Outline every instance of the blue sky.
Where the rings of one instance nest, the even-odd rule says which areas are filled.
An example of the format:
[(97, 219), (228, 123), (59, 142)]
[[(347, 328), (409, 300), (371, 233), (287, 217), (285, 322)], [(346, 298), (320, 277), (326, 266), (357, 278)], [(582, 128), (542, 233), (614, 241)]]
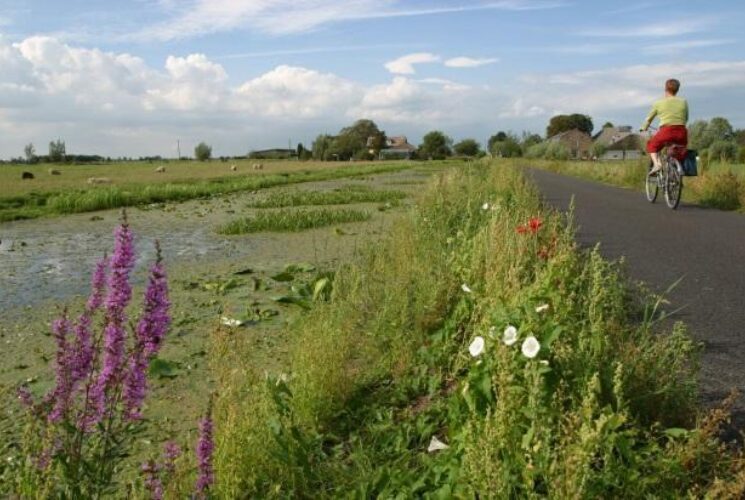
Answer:
[(693, 119), (726, 116), (736, 127), (745, 127), (745, 3), (736, 0), (627, 2), (554, 0), (124, 0), (114, 1), (0, 0), (0, 158), (22, 155), (23, 145), (33, 142), (42, 153), (51, 138), (63, 137), (70, 152), (134, 156), (156, 154), (172, 156), (177, 138), (187, 150), (202, 139), (213, 145), (216, 155), (244, 154), (250, 149), (285, 145), (289, 139), (308, 145), (319, 132), (334, 132), (358, 118), (371, 118), (390, 134), (407, 134), (415, 143), (428, 129), (441, 129), (455, 138), (472, 137), (482, 141), (498, 130), (543, 132), (552, 114), (576, 112), (591, 114), (597, 127), (606, 121), (637, 125), (669, 76), (681, 79)]

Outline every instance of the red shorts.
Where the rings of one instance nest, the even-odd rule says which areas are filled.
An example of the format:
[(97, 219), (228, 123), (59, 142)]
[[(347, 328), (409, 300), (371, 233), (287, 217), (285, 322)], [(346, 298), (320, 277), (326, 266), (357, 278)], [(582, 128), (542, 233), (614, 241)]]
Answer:
[(648, 153), (657, 153), (665, 147), (671, 144), (676, 144), (684, 146), (676, 155), (676, 156), (684, 158), (686, 153), (685, 148), (687, 145), (687, 128), (683, 125), (670, 125), (660, 127), (659, 131), (648, 141), (646, 149)]

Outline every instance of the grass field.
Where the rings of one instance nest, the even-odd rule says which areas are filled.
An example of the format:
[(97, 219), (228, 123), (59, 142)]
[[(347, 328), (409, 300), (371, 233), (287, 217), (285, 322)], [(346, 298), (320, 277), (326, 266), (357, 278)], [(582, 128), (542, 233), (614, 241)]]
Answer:
[[(398, 171), (414, 167), (431, 168), (447, 165), (447, 162), (430, 162), (422, 166), (407, 162), (365, 162), (345, 163), (323, 162), (264, 162), (265, 168), (259, 172), (250, 169), (251, 162), (237, 162), (237, 172), (230, 171), (230, 163), (217, 162), (201, 163), (187, 162), (167, 163), (165, 173), (155, 173), (156, 164), (142, 163), (60, 167), (63, 175), (53, 176), (47, 173), (47, 166), (35, 166), (37, 179), (22, 181), (19, 174), (26, 166), (6, 166), (0, 169), (0, 222), (51, 215), (76, 213), (172, 201), (177, 202), (216, 195), (297, 183), (352, 177), (363, 177), (378, 173)], [(92, 176), (110, 178), (111, 184), (89, 185), (87, 179)]]
[[(715, 163), (699, 169), (699, 175), (695, 177), (688, 177), (684, 179), (683, 201), (725, 210), (742, 210), (745, 205), (745, 164), (727, 164)], [(640, 191), (644, 191), (644, 181), (649, 160), (596, 162), (530, 160), (521, 159), (519, 160), (503, 160), (507, 163), (539, 168), (567, 175)]]

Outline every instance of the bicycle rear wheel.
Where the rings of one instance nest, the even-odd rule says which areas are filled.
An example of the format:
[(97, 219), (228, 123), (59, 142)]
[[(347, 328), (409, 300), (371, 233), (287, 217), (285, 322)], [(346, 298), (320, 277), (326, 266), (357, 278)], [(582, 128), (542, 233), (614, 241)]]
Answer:
[(667, 158), (667, 166), (665, 174), (665, 198), (668, 207), (674, 210), (678, 207), (681, 197), (683, 185), (682, 184), (682, 177), (680, 174), (681, 170), (678, 160), (674, 158)]
[(654, 176), (650, 176), (649, 172), (650, 172), (653, 167), (653, 162), (650, 161), (646, 177), (645, 184), (645, 190), (647, 199), (650, 203), (654, 203), (658, 195), (658, 188), (659, 184), (657, 176), (662, 174), (659, 172)]

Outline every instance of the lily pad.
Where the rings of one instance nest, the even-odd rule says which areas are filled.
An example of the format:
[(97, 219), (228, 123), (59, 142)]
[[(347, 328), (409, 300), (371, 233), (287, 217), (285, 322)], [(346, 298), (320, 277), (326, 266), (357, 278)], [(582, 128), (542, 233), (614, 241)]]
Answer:
[(280, 273), (273, 276), (271, 278), (276, 281), (281, 282), (289, 282), (294, 280), (296, 276), (290, 272), (287, 271)]
[(178, 376), (178, 363), (157, 358), (150, 361), (149, 371), (149, 375), (161, 378), (174, 378)]

